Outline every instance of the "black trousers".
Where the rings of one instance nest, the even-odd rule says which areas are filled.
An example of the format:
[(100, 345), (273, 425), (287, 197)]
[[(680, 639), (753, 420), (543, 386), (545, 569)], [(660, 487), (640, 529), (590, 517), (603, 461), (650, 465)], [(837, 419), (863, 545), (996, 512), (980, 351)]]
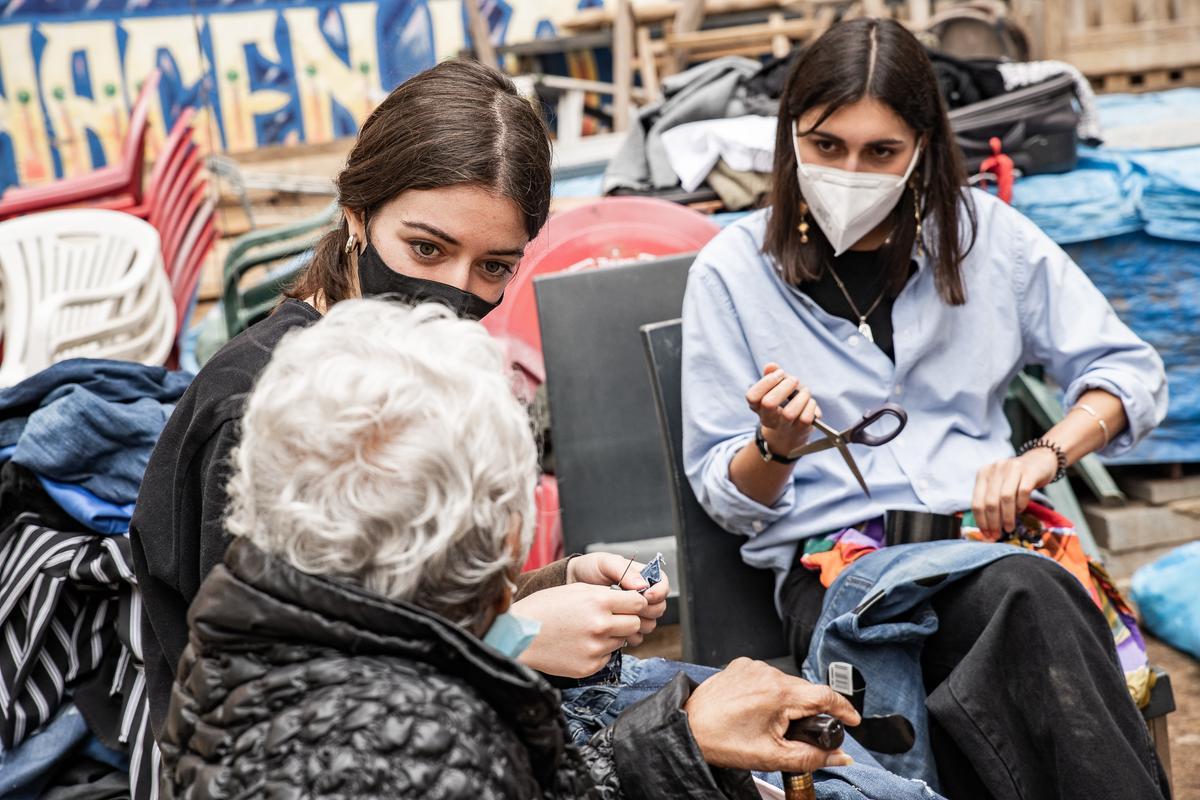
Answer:
[[(924, 646), (922, 661), (933, 750), (944, 795), (953, 800), (1154, 800), (1170, 797), (1145, 724), (1128, 693), (1107, 621), (1077, 580), (1063, 568), (1045, 559), (1004, 558), (943, 589), (932, 599), (940, 627)], [(783, 586), (784, 628), (798, 665), (804, 661), (825, 592), (816, 574), (796, 564)]]

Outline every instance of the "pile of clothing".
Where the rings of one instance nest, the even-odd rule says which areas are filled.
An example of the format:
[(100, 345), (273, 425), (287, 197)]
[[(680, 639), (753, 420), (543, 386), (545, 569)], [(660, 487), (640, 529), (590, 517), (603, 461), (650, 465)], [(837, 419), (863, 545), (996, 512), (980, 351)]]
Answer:
[(1116, 459), (1105, 459), (1107, 463), (1193, 462), (1200, 443), (1200, 339), (1195, 333), (1200, 311), (1200, 244), (1163, 238), (1140, 232), (1069, 245), (1065, 248), (1115, 308), (1121, 319), (1160, 353), (1170, 380), (1170, 405), (1166, 420), (1132, 451)]
[[(1149, 666), (1145, 643), (1132, 610), (1102, 565), (1086, 555), (1073, 523), (1047, 506), (1034, 502), (1019, 517), (1014, 531), (1001, 539), (1004, 543), (1027, 550), (1057, 562), (1080, 582), (1108, 622), (1131, 696), (1140, 708), (1149, 703), (1155, 677)], [(863, 526), (805, 540), (801, 563), (808, 569), (819, 573), (822, 584), (828, 589), (847, 568), (861, 558), (885, 547), (883, 519), (879, 517)], [(967, 511), (962, 520), (962, 537), (974, 541), (989, 541), (976, 524), (973, 513)]]
[(191, 374), (119, 361), (76, 359), (59, 363), (0, 393), (0, 632), (6, 646), (0, 650), (0, 796), (93, 799), (124, 797), (149, 798), (156, 794), (156, 751), (148, 723), (141, 646), (142, 608), (128, 542), (129, 522), (145, 468), (162, 428), (191, 379)]
[[(697, 176), (688, 169), (688, 181), (681, 184), (681, 176), (672, 160), (671, 150), (681, 141), (704, 140), (705, 134), (697, 131), (679, 138), (673, 143), (665, 135), (680, 126), (699, 125), (749, 116), (773, 119), (778, 111), (778, 93), (772, 98), (763, 82), (754, 80), (765, 67), (758, 62), (747, 58), (730, 56), (711, 60), (663, 80), (662, 99), (641, 109), (624, 142), (606, 170), (603, 187), (605, 194), (662, 195), (682, 189), (693, 194), (707, 176), (707, 169)], [(730, 172), (744, 172), (749, 162), (733, 166), (727, 165)], [(732, 198), (726, 207), (731, 210), (745, 207)], [(768, 173), (773, 143), (768, 148), (765, 162)], [(708, 168), (714, 167), (719, 159), (713, 158)]]

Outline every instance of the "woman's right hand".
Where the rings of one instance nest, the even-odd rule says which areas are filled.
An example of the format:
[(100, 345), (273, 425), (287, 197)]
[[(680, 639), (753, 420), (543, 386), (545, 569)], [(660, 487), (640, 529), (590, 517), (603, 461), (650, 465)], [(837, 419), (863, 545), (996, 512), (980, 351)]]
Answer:
[(773, 453), (783, 456), (804, 445), (811, 433), (814, 421), (820, 418), (821, 412), (809, 389), (784, 371), (778, 364), (768, 363), (764, 368), (764, 376), (748, 389), (745, 398), (750, 408), (758, 415), (766, 441)]

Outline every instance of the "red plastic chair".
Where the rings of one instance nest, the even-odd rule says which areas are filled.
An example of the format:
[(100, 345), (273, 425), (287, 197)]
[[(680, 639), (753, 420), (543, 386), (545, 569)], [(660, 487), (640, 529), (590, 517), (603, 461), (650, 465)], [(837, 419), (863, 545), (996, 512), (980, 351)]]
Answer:
[(194, 140), (195, 108), (185, 108), (173, 125), (149, 176), (143, 201), (135, 205), (130, 197), (117, 198), (103, 203), (103, 207), (124, 211), (149, 221), (159, 232), (162, 244), (163, 266), (171, 282), (173, 299), (177, 312), (177, 329), (184, 324), (188, 305), (195, 290), (204, 259), (216, 242), (215, 200), (205, 200), (207, 183), (202, 174), (202, 162), (199, 149)]
[(85, 175), (64, 179), (42, 186), (11, 189), (0, 196), (0, 219), (87, 202), (122, 194), (131, 197), (136, 205), (142, 201), (145, 143), (150, 105), (160, 79), (160, 73), (156, 69), (148, 76), (134, 105), (120, 160), (114, 164), (97, 169)]
[(556, 478), (552, 475), (542, 475), (535, 490), (537, 521), (533, 541), (526, 561), (522, 568), (523, 573), (540, 568), (564, 557), (564, 548), (558, 490)]
[(149, 221), (160, 197), (169, 195), (175, 179), (189, 152), (195, 148), (192, 142), (195, 108), (186, 108), (176, 120), (160, 152), (147, 181), (143, 198), (139, 204), (130, 195), (90, 204), (95, 207), (123, 211)]
[(169, 269), (173, 268), (179, 247), (186, 232), (204, 199), (207, 183), (199, 174), (198, 171), (188, 174), (188, 182), (180, 182), (180, 188), (169, 201), (160, 220), (154, 223), (163, 239), (164, 265)]
[(167, 266), (173, 290), (173, 295), (177, 308), (181, 313), (180, 324), (196, 287), (203, 261), (215, 243), (216, 237), (215, 215), (216, 197), (206, 197), (203, 193), (198, 196), (196, 205), (189, 209), (187, 228), (181, 228), (177, 245)]
[(686, 207), (659, 199), (631, 197), (607, 198), (554, 215), (535, 239), (527, 246), (518, 274), (508, 286), (502, 304), (481, 322), (493, 335), (505, 343), (511, 363), (518, 368), (525, 385), (518, 388), (528, 398), (546, 380), (533, 284), (536, 278), (557, 272), (590, 269), (626, 262), (694, 251), (704, 246), (721, 228), (709, 218)]

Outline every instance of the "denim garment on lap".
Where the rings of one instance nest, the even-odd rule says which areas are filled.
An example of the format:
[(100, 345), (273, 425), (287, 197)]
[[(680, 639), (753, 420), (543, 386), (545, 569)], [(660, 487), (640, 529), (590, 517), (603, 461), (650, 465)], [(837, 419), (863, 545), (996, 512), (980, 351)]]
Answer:
[(853, 664), (866, 680), (865, 714), (870, 715), (902, 714), (913, 723), (917, 742), (909, 752), (897, 755), (875, 754), (878, 762), (893, 772), (923, 780), (936, 789), (939, 784), (931, 748), (920, 659), (924, 640), (938, 630), (938, 617), (929, 604), (929, 598), (944, 587), (997, 560), (1014, 556), (1037, 557), (1035, 553), (1006, 545), (961, 541), (939, 541), (884, 548), (861, 558), (844, 571), (826, 594), (822, 614), (817, 624), (802, 673), (813, 682), (824, 682), (830, 662), (843, 661)]

